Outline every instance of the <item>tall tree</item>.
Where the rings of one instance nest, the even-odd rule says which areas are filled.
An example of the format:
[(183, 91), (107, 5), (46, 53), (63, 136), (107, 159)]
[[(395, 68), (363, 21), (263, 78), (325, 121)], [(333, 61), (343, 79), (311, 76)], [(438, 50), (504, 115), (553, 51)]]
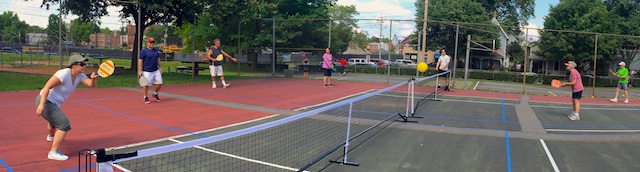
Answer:
[(101, 30), (100, 28), (100, 33), (103, 34), (112, 34), (115, 32), (113, 31), (108, 28), (102, 28)]
[(20, 20), (16, 13), (14, 13), (10, 11), (7, 12), (2, 12), (4, 13), (0, 15), (0, 37), (1, 37), (3, 42), (4, 41), (14, 43), (19, 43), (23, 42), (26, 32), (29, 27), (29, 25), (25, 22)]
[(482, 5), (483, 9), (486, 9), (485, 14), (486, 16), (490, 16), (495, 10), (497, 13), (497, 20), (504, 25), (509, 26), (515, 26), (526, 25), (528, 20), (534, 17), (535, 4), (535, 0), (478, 0), (476, 1)]
[[(48, 24), (46, 29), (45, 27), (45, 32), (47, 35), (48, 40), (50, 45), (56, 45), (59, 43), (59, 39), (62, 34), (62, 40), (65, 41), (67, 33), (67, 29), (65, 24), (61, 24), (60, 18), (56, 15), (55, 14), (51, 14), (48, 18)], [(62, 33), (59, 32), (61, 31)]]
[[(353, 20), (333, 20), (331, 26), (331, 48), (338, 54), (339, 54), (345, 51), (349, 48), (349, 45), (356, 35), (354, 30), (357, 26), (357, 21)], [(329, 8), (329, 14), (332, 19), (348, 19), (353, 18), (359, 14), (354, 5), (348, 6), (336, 5)]]
[[(439, 0), (435, 1), (430, 1), (430, 6), (435, 6), (438, 8), (429, 8), (428, 15), (428, 20), (459, 22), (478, 23), (486, 25), (491, 25), (490, 17), (484, 9), (481, 3), (473, 0)], [(427, 38), (426, 49), (431, 50), (442, 48), (448, 48), (448, 52), (452, 55), (455, 44), (456, 30), (456, 26), (448, 23), (442, 23), (428, 22), (427, 31)], [(466, 42), (466, 35), (472, 35), (473, 40), (491, 41), (491, 40), (499, 38), (499, 32), (496, 27), (467, 25), (460, 25), (459, 36), (460, 42)], [(417, 9), (416, 18), (420, 20), (424, 19), (424, 1), (417, 1), (415, 4)], [(423, 21), (416, 21), (416, 35), (422, 32), (423, 25)], [(416, 39), (410, 42), (412, 44), (417, 44), (422, 39)], [(465, 48), (459, 48), (459, 53), (465, 52)]]
[[(640, 29), (637, 25), (640, 21), (640, 1), (636, 0), (605, 0), (604, 2), (608, 10), (616, 16), (613, 21), (617, 22), (617, 26), (620, 30), (620, 34), (625, 35), (632, 35), (636, 36), (640, 35)], [(622, 58), (622, 60), (626, 62), (628, 66), (640, 60), (640, 58), (635, 58), (639, 50), (640, 52), (640, 38), (621, 38), (621, 47), (615, 53)]]
[(92, 22), (86, 22), (79, 19), (77, 19), (70, 22), (72, 23), (69, 29), (69, 34), (70, 40), (74, 42), (74, 44), (79, 44), (83, 42), (89, 42), (91, 41), (90, 36), (91, 34), (100, 32), (100, 28), (99, 27), (96, 23)]
[[(65, 14), (71, 13), (79, 16), (82, 21), (98, 21), (103, 16), (108, 15), (107, 8), (113, 6), (122, 7), (120, 17), (125, 18), (132, 17), (135, 24), (139, 21), (144, 21), (140, 26), (136, 25), (137, 29), (143, 31), (149, 26), (160, 23), (171, 23), (177, 26), (181, 26), (186, 22), (192, 21), (195, 15), (201, 12), (203, 7), (202, 0), (147, 0), (125, 1), (110, 1), (96, 0), (84, 1), (80, 0), (72, 1), (66, 0), (62, 5), (62, 13)], [(139, 42), (142, 38), (143, 34), (136, 32), (133, 49), (137, 50), (141, 48)], [(133, 51), (131, 59), (132, 62), (130, 68), (132, 70), (137, 70), (137, 51)], [(59, 4), (61, 0), (43, 0), (43, 6), (47, 8), (54, 4)], [(140, 17), (137, 16), (140, 8)]]
[[(614, 16), (607, 10), (605, 4), (600, 0), (563, 0), (556, 6), (550, 8), (550, 14), (545, 18), (544, 27), (549, 29), (594, 32), (616, 34), (620, 32), (616, 24), (613, 20)], [(593, 70), (592, 64), (593, 64), (595, 41), (595, 35), (591, 34), (573, 33), (546, 31), (542, 31), (540, 41), (537, 45), (540, 47), (540, 51), (534, 53), (550, 60), (561, 61), (567, 61), (572, 60), (577, 62), (580, 67), (578, 70)], [(603, 66), (609, 65), (611, 61), (615, 59), (614, 52), (619, 46), (619, 38), (610, 36), (600, 36), (598, 39), (598, 45), (597, 64)]]

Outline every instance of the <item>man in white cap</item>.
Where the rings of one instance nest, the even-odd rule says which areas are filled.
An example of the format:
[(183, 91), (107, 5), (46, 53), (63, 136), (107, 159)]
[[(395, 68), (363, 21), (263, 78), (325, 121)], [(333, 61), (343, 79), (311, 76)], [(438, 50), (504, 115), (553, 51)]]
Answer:
[(580, 110), (580, 105), (579, 100), (581, 99), (584, 88), (582, 82), (580, 73), (576, 70), (577, 64), (573, 61), (565, 62), (566, 70), (570, 71), (570, 82), (563, 82), (562, 84), (563, 86), (570, 85), (572, 86), (572, 94), (573, 112), (568, 116), (570, 120), (580, 120), (579, 112)]
[(620, 78), (616, 88), (616, 92), (615, 97), (614, 99), (610, 99), (610, 101), (614, 102), (618, 102), (618, 97), (620, 89), (624, 90), (626, 101), (625, 99), (624, 103), (628, 103), (629, 102), (628, 97), (628, 93), (627, 88), (629, 80), (629, 72), (627, 68), (625, 68), (626, 63), (623, 61), (619, 63), (620, 68), (614, 73), (610, 68), (609, 70), (613, 75), (619, 78)]

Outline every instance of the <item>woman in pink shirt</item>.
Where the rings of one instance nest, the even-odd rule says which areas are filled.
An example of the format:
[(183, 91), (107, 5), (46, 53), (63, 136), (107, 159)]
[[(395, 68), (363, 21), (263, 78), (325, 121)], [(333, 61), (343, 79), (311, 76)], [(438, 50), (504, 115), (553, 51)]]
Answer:
[(330, 87), (334, 86), (331, 83), (331, 74), (333, 66), (332, 57), (331, 53), (330, 52), (330, 48), (326, 48), (325, 50), (325, 54), (323, 56), (323, 62), (322, 66), (324, 73), (324, 79), (323, 81), (324, 85), (322, 86), (326, 87)]
[(580, 73), (576, 70), (577, 65), (574, 61), (570, 61), (566, 63), (565, 62), (566, 68), (569, 72), (570, 70), (570, 82), (566, 82), (562, 83), (564, 87), (566, 85), (571, 85), (573, 94), (572, 93), (573, 111), (568, 117), (572, 120), (580, 120), (579, 112), (580, 110), (580, 105), (579, 100), (581, 99), (584, 88), (582, 82)]

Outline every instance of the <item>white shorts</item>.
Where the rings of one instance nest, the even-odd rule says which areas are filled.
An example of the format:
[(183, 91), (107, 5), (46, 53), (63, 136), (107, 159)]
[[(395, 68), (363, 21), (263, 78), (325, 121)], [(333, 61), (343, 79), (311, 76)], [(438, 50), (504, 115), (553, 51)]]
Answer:
[(217, 66), (209, 65), (210, 72), (211, 76), (223, 76), (223, 69), (221, 65), (219, 66)]
[(148, 81), (147, 87), (148, 86), (152, 86), (152, 84), (163, 84), (163, 81), (162, 76), (159, 70), (157, 70), (153, 72), (149, 72), (143, 71), (143, 75)]

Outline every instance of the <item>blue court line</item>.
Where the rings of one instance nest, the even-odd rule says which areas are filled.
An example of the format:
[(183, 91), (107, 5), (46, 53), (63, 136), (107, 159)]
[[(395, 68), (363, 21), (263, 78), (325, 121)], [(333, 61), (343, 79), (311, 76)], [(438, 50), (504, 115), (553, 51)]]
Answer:
[(201, 138), (206, 138), (207, 136), (185, 130), (172, 127), (161, 124), (155, 122), (140, 118), (132, 116), (118, 112), (105, 108), (95, 105), (87, 103), (82, 101), (78, 101), (79, 103), (96, 108), (102, 110), (121, 116), (135, 120), (149, 124), (164, 128), (169, 130), (192, 135), (197, 136)]
[(501, 105), (502, 115), (502, 119), (503, 123), (504, 123), (508, 122), (506, 120), (505, 113), (504, 98), (502, 95), (501, 100)]
[(510, 151), (510, 147), (509, 136), (508, 131), (505, 131), (506, 145), (506, 155), (508, 168), (508, 172), (512, 172), (511, 155)]
[(8, 166), (10, 165), (6, 164), (0, 157), (0, 164), (2, 164), (8, 171), (9, 172), (15, 172)]

